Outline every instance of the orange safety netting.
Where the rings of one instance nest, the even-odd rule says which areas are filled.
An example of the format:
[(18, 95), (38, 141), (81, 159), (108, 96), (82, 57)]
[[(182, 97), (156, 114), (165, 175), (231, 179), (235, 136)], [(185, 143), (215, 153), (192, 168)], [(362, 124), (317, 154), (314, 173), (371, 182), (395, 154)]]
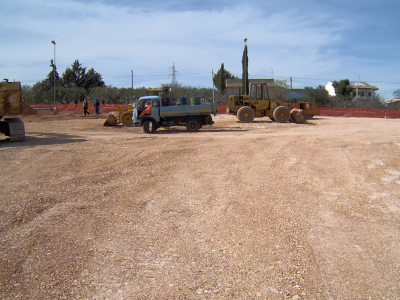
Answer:
[[(41, 104), (39, 105), (29, 105), (33, 108), (55, 108), (57, 112), (63, 112), (67, 111), (72, 112), (83, 112), (83, 105), (81, 104), (60, 104), (52, 105), (54, 104), (47, 105)], [(100, 105), (100, 113), (106, 113), (118, 111), (117, 106), (119, 106), (127, 110), (128, 106), (129, 105), (106, 104), (102, 104), (104, 105)], [(95, 110), (94, 105), (90, 104), (89, 105), (88, 111), (91, 112), (95, 112)]]
[(340, 116), (359, 117), (382, 118), (388, 117), (391, 118), (400, 118), (400, 111), (396, 110), (382, 109), (367, 109), (347, 108), (320, 108), (320, 116)]

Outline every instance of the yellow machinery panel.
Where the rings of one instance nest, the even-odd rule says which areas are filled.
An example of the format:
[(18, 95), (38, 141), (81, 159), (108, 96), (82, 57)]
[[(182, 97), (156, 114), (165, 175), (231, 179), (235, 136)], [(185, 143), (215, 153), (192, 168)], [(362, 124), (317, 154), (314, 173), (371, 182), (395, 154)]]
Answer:
[(23, 110), (22, 103), (22, 99), (21, 82), (10, 82), (4, 81), (6, 82), (0, 82), (0, 116), (9, 115), (15, 115), (22, 114)]

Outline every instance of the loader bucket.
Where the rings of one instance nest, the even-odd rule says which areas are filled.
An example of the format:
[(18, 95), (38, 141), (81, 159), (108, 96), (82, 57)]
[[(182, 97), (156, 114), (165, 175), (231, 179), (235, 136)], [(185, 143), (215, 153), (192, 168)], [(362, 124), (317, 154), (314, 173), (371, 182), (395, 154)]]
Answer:
[(299, 109), (293, 108), (295, 109), (291, 109), (291, 116), (290, 120), (295, 123), (301, 124), (306, 123), (306, 120), (303, 114), (301, 109)]
[(104, 126), (115, 126), (117, 123), (117, 119), (113, 114), (109, 114), (107, 119), (104, 124)]

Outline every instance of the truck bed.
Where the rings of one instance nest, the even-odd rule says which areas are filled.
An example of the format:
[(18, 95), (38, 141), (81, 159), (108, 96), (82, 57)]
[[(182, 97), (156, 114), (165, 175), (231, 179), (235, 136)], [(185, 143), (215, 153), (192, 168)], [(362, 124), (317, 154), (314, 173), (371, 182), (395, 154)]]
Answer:
[(176, 106), (166, 106), (160, 107), (160, 117), (179, 116), (200, 115), (204, 115), (215, 114), (217, 113), (217, 109), (216, 102), (212, 104), (188, 105)]

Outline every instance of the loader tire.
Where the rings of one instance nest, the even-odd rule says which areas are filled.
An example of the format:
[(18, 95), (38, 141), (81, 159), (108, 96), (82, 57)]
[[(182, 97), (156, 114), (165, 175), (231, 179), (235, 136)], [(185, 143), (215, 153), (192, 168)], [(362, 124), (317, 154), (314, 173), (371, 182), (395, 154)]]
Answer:
[(282, 123), (286, 123), (290, 118), (290, 111), (288, 107), (284, 106), (279, 106), (274, 110), (273, 115), (273, 116), (276, 122)]
[(255, 115), (254, 111), (251, 107), (245, 106), (243, 107), (241, 107), (238, 111), (237, 116), (240, 122), (245, 123), (249, 123), (253, 122)]
[(120, 122), (125, 126), (132, 126), (132, 112), (130, 111), (126, 111), (122, 113), (120, 118)]

